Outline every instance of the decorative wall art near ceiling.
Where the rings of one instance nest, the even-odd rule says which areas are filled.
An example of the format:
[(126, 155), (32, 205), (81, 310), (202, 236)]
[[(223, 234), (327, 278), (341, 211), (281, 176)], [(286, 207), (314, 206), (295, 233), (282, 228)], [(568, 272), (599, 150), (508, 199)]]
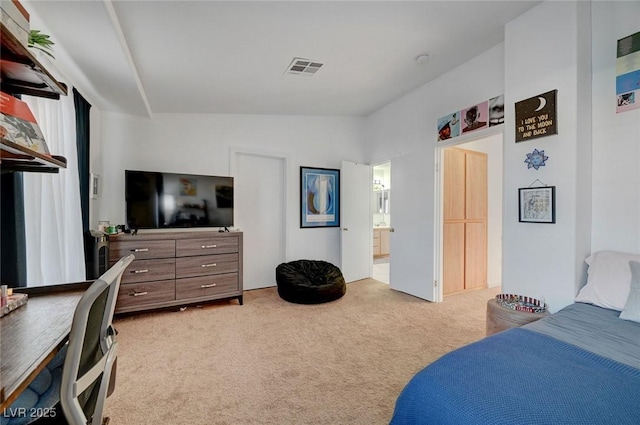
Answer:
[(621, 39), (617, 43), (616, 78), (616, 87), (617, 103), (616, 112), (618, 113), (640, 108), (640, 32)]
[(437, 141), (441, 141), (449, 139), (478, 130), (502, 124), (504, 123), (504, 95), (500, 95), (480, 103), (446, 115), (438, 119), (437, 124), (437, 128), (438, 132)]

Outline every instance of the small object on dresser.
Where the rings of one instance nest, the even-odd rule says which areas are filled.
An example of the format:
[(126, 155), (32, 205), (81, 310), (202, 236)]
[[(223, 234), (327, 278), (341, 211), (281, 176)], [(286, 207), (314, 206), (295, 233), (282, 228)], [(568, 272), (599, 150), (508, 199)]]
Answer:
[(0, 308), (0, 317), (1, 317), (9, 313), (26, 304), (28, 300), (28, 294), (17, 293), (12, 295), (7, 296), (7, 303)]

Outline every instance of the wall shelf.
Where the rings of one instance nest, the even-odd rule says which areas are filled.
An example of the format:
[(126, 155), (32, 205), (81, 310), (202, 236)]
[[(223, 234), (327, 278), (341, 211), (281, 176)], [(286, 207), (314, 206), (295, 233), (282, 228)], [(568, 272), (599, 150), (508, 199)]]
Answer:
[(0, 138), (0, 161), (2, 172), (11, 171), (46, 172), (53, 173), (57, 173), (60, 168), (66, 168), (67, 161), (65, 157), (53, 155), (48, 156), (32, 150), (23, 146), (2, 138)]
[(58, 81), (46, 69), (26, 47), (18, 41), (16, 38), (4, 25), (0, 25), (1, 29), (1, 58), (0, 62), (2, 91), (12, 94), (24, 94), (55, 99), (59, 99), (60, 95), (67, 95), (67, 89), (66, 85)]
[[(55, 79), (36, 58), (4, 25), (0, 23), (1, 37), (0, 61), (1, 87), (3, 92), (13, 95), (22, 94), (59, 100), (60, 95), (67, 95), (67, 86)], [(3, 138), (0, 138), (0, 163), (2, 173), (18, 171), (57, 173), (60, 168), (66, 168), (67, 160), (63, 156), (45, 155)]]

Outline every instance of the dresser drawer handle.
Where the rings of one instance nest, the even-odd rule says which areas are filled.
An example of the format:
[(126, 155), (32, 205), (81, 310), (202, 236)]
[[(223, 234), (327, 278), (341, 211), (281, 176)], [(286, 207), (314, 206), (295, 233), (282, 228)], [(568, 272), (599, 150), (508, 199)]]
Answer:
[(130, 251), (135, 252), (147, 252), (150, 250), (147, 248), (140, 248), (138, 249), (133, 249)]
[(210, 267), (214, 267), (218, 264), (214, 263), (210, 263), (212, 264), (202, 264), (201, 267), (204, 268)]
[(201, 285), (201, 288), (208, 288), (215, 287), (216, 285), (216, 283), (211, 283), (213, 284), (205, 284)]
[(218, 246), (214, 244), (215, 245), (202, 245), (201, 247), (202, 249), (215, 248)]
[(149, 293), (146, 291), (142, 292), (136, 292), (128, 294), (131, 296), (135, 296), (134, 297), (147, 295)]
[(150, 270), (146, 269), (142, 269), (140, 270), (135, 270), (130, 272), (136, 274), (142, 273), (146, 273)]

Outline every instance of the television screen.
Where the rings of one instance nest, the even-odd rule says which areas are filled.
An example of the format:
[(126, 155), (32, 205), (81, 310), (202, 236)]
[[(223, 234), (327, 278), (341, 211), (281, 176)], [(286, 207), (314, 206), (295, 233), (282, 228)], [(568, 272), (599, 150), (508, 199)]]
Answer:
[(125, 170), (125, 190), (127, 226), (132, 229), (199, 227), (226, 227), (233, 226), (233, 210), (234, 200), (233, 181), (232, 177)]

